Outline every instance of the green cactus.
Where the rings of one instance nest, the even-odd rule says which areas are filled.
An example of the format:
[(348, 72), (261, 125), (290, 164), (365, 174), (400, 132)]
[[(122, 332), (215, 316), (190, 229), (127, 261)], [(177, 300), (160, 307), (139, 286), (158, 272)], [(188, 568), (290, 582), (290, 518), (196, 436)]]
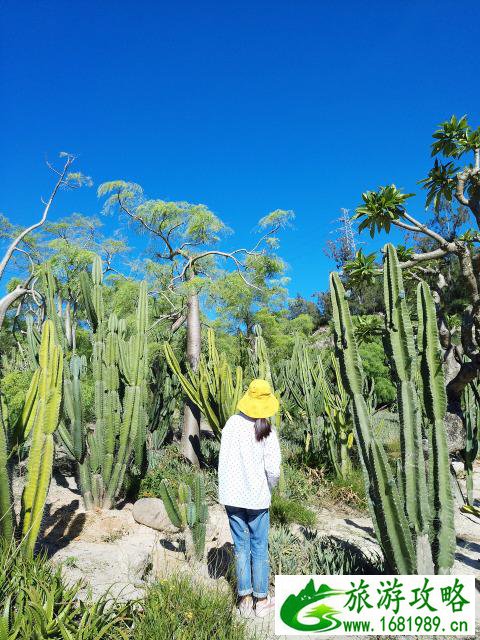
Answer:
[(201, 356), (198, 371), (194, 372), (190, 369), (184, 374), (170, 344), (165, 342), (164, 349), (167, 363), (179, 381), (186, 395), (204, 414), (217, 438), (220, 438), (222, 429), (229, 417), (236, 412), (237, 405), (243, 391), (243, 370), (238, 366), (233, 374), (225, 354), (219, 354), (216, 347), (214, 331), (210, 328), (207, 335), (208, 341), (208, 357)]
[[(377, 537), (392, 569), (404, 574), (432, 572), (446, 573), (452, 568), (454, 547), (453, 498), (450, 481), (448, 455), (444, 422), (446, 409), (445, 382), (440, 356), (438, 334), (433, 299), (427, 284), (421, 281), (417, 290), (417, 303), (419, 323), (417, 343), (418, 355), (415, 346), (412, 326), (404, 292), (402, 275), (394, 247), (387, 244), (384, 271), (384, 287), (386, 310), (386, 347), (391, 359), (392, 372), (397, 384), (402, 456), (395, 478), (382, 445), (375, 436), (363, 390), (363, 373), (349, 309), (342, 283), (337, 274), (331, 274), (331, 289), (335, 329), (335, 347), (343, 383), (351, 400), (355, 431), (371, 511)], [(429, 435), (428, 466), (424, 458), (422, 444), (422, 411)], [(418, 386), (418, 370), (422, 383)]]
[(401, 270), (395, 249), (392, 245), (387, 245), (384, 264), (384, 292), (386, 312), (386, 350), (393, 363), (392, 369), (396, 380), (400, 426), (400, 437), (402, 461), (402, 473), (401, 480), (404, 486), (405, 507), (409, 522), (416, 533), (427, 533), (429, 518), (426, 472), (422, 447), (421, 417), (418, 396), (415, 384), (415, 379), (417, 368), (417, 358), (410, 316), (406, 301)]
[(174, 497), (173, 492), (167, 480), (163, 479), (160, 484), (160, 496), (163, 501), (166, 511), (173, 525), (181, 531), (186, 530), (186, 554), (189, 559), (192, 555), (198, 560), (202, 560), (205, 552), (206, 527), (208, 520), (208, 508), (206, 500), (204, 480), (202, 474), (197, 474), (194, 479), (193, 494), (189, 486), (181, 482), (178, 487), (178, 501)]
[(447, 406), (447, 400), (434, 301), (430, 290), (426, 282), (420, 282), (417, 289), (418, 323), (418, 346), (420, 354), (420, 368), (422, 380), (423, 402), (428, 428), (429, 456), (428, 460), (429, 498), (431, 518), (430, 538), (435, 569), (438, 574), (449, 573), (454, 561), (455, 547), (454, 503), (450, 472), (450, 464), (445, 427), (445, 418)]
[(26, 316), (27, 337), (28, 359), (31, 369), (34, 370), (38, 367), (38, 351), (41, 339), (40, 334), (34, 324), (34, 319), (32, 314), (28, 313)]
[(60, 347), (55, 344), (55, 329), (52, 321), (48, 320), (43, 325), (42, 335), (39, 352), (39, 362), (38, 375), (33, 377), (28, 393), (26, 404), (29, 408), (27, 413), (22, 414), (25, 426), (24, 433), (32, 432), (32, 436), (27, 469), (27, 480), (22, 497), (22, 532), (25, 547), (29, 553), (33, 553), (40, 526), (51, 477), (54, 452), (54, 442), (53, 435), (58, 426), (60, 406), (62, 397), (63, 355)]
[(252, 347), (249, 351), (251, 369), (253, 377), (267, 380), (272, 388), (276, 388), (273, 378), (273, 371), (271, 366), (267, 347), (263, 335), (261, 326), (257, 324), (253, 328), (254, 337)]
[[(290, 360), (284, 363), (282, 369), (282, 379), (284, 390), (282, 397), (296, 406), (300, 414), (306, 422), (307, 434), (305, 448), (307, 452), (312, 442), (318, 435), (319, 418), (324, 412), (324, 395), (322, 387), (324, 371), (319, 354), (314, 358), (310, 349), (302, 338), (297, 335)], [(322, 433), (318, 444), (322, 447), (323, 433)]]
[(150, 414), (148, 422), (147, 443), (147, 458), (149, 470), (155, 468), (158, 462), (161, 448), (167, 438), (172, 431), (174, 416), (181, 391), (181, 387), (176, 376), (171, 371), (166, 362), (164, 357), (157, 357), (152, 366), (152, 401), (150, 404)]
[(0, 537), (4, 540), (10, 541), (13, 535), (15, 524), (15, 515), (13, 509), (13, 504), (11, 488), (11, 480), (9, 464), (9, 441), (6, 418), (4, 415), (3, 401), (0, 405)]
[(476, 383), (472, 382), (466, 389), (464, 396), (464, 403), (463, 412), (465, 417), (466, 431), (466, 445), (464, 457), (464, 465), (466, 477), (466, 486), (467, 494), (466, 501), (468, 506), (473, 506), (473, 465), (477, 457), (479, 449), (480, 419), (480, 393)]
[(183, 529), (184, 527), (182, 516), (179, 506), (176, 501), (169, 483), (164, 478), (160, 484), (160, 496), (163, 502), (168, 515), (175, 528)]
[(145, 406), (149, 372), (147, 347), (148, 305), (146, 283), (140, 284), (135, 330), (130, 337), (126, 337), (126, 322), (112, 313), (107, 319), (105, 312), (102, 260), (97, 256), (93, 262), (91, 280), (86, 273), (81, 275), (81, 289), (85, 308), (92, 330), (92, 341), (93, 345), (91, 366), (94, 383), (95, 424), (93, 429), (87, 427), (81, 414), (81, 381), (85, 363), (73, 355), (70, 374), (65, 384), (65, 398), (64, 416), (68, 425), (61, 428), (60, 435), (65, 445), (76, 461), (80, 486), (87, 510), (96, 507), (108, 509), (113, 507), (122, 489), (128, 467), (131, 477), (142, 470), (145, 457), (145, 444), (147, 417)]

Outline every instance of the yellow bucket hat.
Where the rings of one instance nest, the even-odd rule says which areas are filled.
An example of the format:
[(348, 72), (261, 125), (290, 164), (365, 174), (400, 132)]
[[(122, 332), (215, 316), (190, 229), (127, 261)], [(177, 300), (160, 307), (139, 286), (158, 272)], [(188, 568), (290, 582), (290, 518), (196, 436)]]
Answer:
[(246, 415), (252, 418), (268, 418), (274, 416), (278, 411), (279, 407), (279, 403), (277, 399), (274, 395), (268, 382), (262, 379), (254, 379), (250, 384), (248, 389), (237, 405), (237, 409)]

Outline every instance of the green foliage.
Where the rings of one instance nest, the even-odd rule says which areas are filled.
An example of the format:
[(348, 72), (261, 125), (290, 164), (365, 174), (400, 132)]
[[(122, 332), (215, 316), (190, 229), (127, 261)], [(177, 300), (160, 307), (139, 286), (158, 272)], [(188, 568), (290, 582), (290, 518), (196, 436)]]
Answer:
[(360, 550), (339, 539), (331, 537), (322, 537), (307, 529), (298, 534), (294, 534), (286, 526), (273, 526), (270, 533), (269, 546), (269, 551), (272, 575), (365, 575), (384, 573), (384, 565), (382, 559), (374, 554), (367, 556)]
[(240, 620), (235, 612), (235, 603), (230, 592), (220, 588), (211, 588), (189, 576), (178, 574), (167, 579), (159, 581), (151, 586), (142, 605), (143, 612), (136, 621), (134, 638), (140, 640), (169, 640), (173, 638), (184, 640), (248, 640), (253, 639), (244, 621)]
[(349, 286), (355, 286), (360, 283), (370, 285), (374, 282), (377, 275), (379, 274), (380, 270), (376, 264), (376, 253), (364, 254), (362, 248), (356, 252), (354, 259), (346, 262), (343, 268), (346, 276), (348, 280)]
[(363, 204), (356, 209), (355, 219), (362, 219), (359, 228), (360, 233), (363, 229), (368, 229), (372, 238), (374, 237), (375, 233), (383, 230), (389, 233), (392, 222), (400, 219), (404, 216), (405, 210), (404, 202), (415, 194), (405, 194), (399, 191), (394, 184), (384, 187), (380, 187), (377, 192), (372, 191), (368, 191), (362, 194)]
[(384, 347), (378, 338), (367, 343), (360, 344), (359, 351), (365, 375), (368, 379), (373, 380), (376, 398), (378, 405), (390, 404), (396, 400), (396, 391), (390, 375), (386, 360)]
[(439, 154), (449, 157), (459, 158), (466, 152), (480, 147), (480, 128), (474, 132), (468, 123), (466, 114), (461, 119), (452, 114), (451, 119), (440, 124), (438, 129), (433, 134), (434, 141), (432, 144), (432, 156)]
[(149, 470), (155, 468), (159, 458), (162, 446), (173, 430), (174, 417), (176, 413), (181, 388), (177, 378), (170, 370), (163, 357), (162, 351), (152, 365), (152, 385), (150, 407), (147, 436), (147, 457)]
[(31, 381), (32, 373), (30, 370), (18, 371), (7, 372), (0, 382), (0, 386), (5, 403), (8, 410), (9, 421), (12, 425), (17, 421), (21, 413), (25, 399)]
[(220, 438), (222, 429), (229, 417), (236, 412), (237, 405), (243, 392), (243, 371), (241, 367), (237, 367), (233, 373), (225, 353), (219, 354), (216, 347), (214, 330), (208, 329), (208, 356), (201, 356), (197, 372), (189, 368), (184, 375), (181, 366), (176, 357), (170, 344), (165, 342), (164, 348), (167, 362), (179, 381), (187, 397), (200, 409), (207, 419), (216, 437)]
[(263, 336), (272, 361), (279, 362), (289, 358), (295, 343), (296, 337), (299, 334), (308, 339), (313, 334), (314, 320), (309, 314), (302, 314), (290, 320), (288, 318), (288, 314), (285, 310), (273, 312), (267, 309), (261, 309), (255, 315), (255, 324), (261, 326)]
[[(150, 470), (140, 482), (139, 497), (161, 497), (160, 490), (162, 480), (165, 479), (174, 486), (177, 486), (180, 477), (185, 483), (192, 487), (196, 473), (195, 469), (183, 457), (180, 453), (177, 443), (172, 443), (162, 448), (160, 452), (155, 468)], [(206, 489), (206, 493), (209, 500), (212, 501), (217, 497), (217, 490), (216, 473), (209, 471), (203, 471)]]
[(297, 500), (282, 496), (276, 492), (272, 495), (272, 500), (270, 510), (270, 517), (273, 524), (290, 524), (294, 523), (309, 527), (314, 527), (316, 523), (316, 513)]
[(20, 552), (21, 548), (2, 542), (0, 546), (0, 596), (2, 603), (2, 615), (0, 621), (0, 629), (2, 640), (38, 639), (63, 640), (112, 640), (120, 637), (129, 638), (133, 620), (133, 607), (129, 604), (120, 604), (102, 595), (94, 601), (81, 599), (80, 593), (84, 585), (78, 582), (68, 587), (63, 581), (60, 567), (54, 569), (42, 555), (32, 557)]

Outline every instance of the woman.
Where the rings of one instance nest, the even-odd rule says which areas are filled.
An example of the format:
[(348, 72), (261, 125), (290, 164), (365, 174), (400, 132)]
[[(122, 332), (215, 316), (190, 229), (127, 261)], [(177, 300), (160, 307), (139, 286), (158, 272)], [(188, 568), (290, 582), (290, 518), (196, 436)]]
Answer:
[(268, 542), (269, 528), (269, 511), (272, 489), (279, 481), (281, 457), (278, 438), (268, 419), (277, 413), (279, 404), (266, 380), (257, 379), (252, 381), (247, 391), (238, 404), (239, 413), (229, 418), (222, 431), (219, 461), (219, 502), (226, 506), (235, 552), (239, 612), (245, 617), (253, 613), (255, 598), (255, 614), (261, 618), (273, 610), (274, 600), (268, 596), (269, 576)]

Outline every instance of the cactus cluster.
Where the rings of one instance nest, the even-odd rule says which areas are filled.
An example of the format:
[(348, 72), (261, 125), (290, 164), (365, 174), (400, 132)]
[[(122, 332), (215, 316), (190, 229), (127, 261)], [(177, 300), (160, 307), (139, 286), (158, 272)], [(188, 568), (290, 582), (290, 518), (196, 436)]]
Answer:
[(236, 410), (237, 405), (243, 391), (243, 369), (237, 366), (233, 374), (227, 356), (223, 353), (219, 354), (215, 342), (214, 330), (209, 327), (207, 336), (208, 346), (208, 356), (201, 356), (197, 373), (190, 369), (184, 374), (170, 344), (165, 342), (164, 347), (167, 362), (179, 381), (187, 397), (200, 409), (207, 419), (216, 437), (220, 438), (222, 429), (228, 419)]
[[(455, 533), (453, 517), (453, 501), (445, 427), (446, 402), (445, 383), (441, 360), (434, 302), (428, 284), (419, 282), (417, 294), (418, 327), (416, 348), (410, 314), (406, 303), (401, 270), (395, 248), (388, 244), (385, 251), (384, 278), (386, 350), (390, 358), (391, 369), (396, 383), (399, 412), (401, 459), (395, 476), (382, 444), (375, 438), (364, 393), (364, 377), (345, 291), (338, 274), (331, 274), (331, 287), (335, 332), (335, 347), (343, 383), (350, 398), (359, 457), (363, 468), (367, 494), (377, 536), (391, 569), (403, 574), (424, 573), (448, 573), (454, 563)], [(422, 428), (428, 433), (428, 461), (423, 452)]]
[(86, 508), (98, 507), (107, 509), (113, 507), (123, 485), (127, 467), (133, 461), (132, 472), (139, 472), (144, 462), (147, 419), (146, 400), (148, 377), (147, 335), (148, 317), (147, 293), (145, 282), (140, 285), (135, 331), (127, 340), (126, 322), (112, 313), (108, 318), (104, 310), (102, 261), (96, 256), (93, 264), (91, 280), (86, 272), (81, 275), (81, 288), (88, 320), (92, 328), (93, 353), (92, 358), (92, 370), (94, 385), (95, 424), (87, 425), (82, 415), (82, 377), (87, 363), (77, 356), (72, 356), (69, 371), (64, 383), (65, 401), (64, 405), (65, 423), (59, 433), (66, 447), (77, 463), (79, 481)]
[(161, 352), (152, 365), (152, 382), (153, 398), (150, 404), (149, 423), (147, 434), (147, 461), (149, 470), (155, 468), (159, 460), (161, 448), (171, 432), (175, 414), (181, 389), (180, 383), (168, 366)]
[(306, 423), (306, 435), (305, 448), (307, 452), (312, 445), (316, 448), (321, 445), (321, 427), (320, 418), (324, 409), (324, 396), (322, 388), (324, 373), (320, 354), (313, 355), (309, 347), (301, 337), (297, 336), (294, 345), (291, 358), (282, 364), (280, 378), (283, 391), (281, 399), (289, 405), (295, 406)]
[(7, 425), (7, 418), (3, 407), (0, 414), (0, 530), (2, 538), (10, 541), (16, 529), (16, 521), (11, 491), (10, 461), (13, 452), (31, 435), (27, 467), (27, 479), (23, 492), (20, 518), (23, 547), (28, 553), (33, 553), (40, 527), (49, 486), (51, 480), (54, 452), (54, 434), (58, 426), (60, 407), (62, 399), (63, 353), (56, 341), (55, 328), (51, 321), (47, 320), (43, 324), (38, 352), (38, 366), (33, 375), (20, 416), (10, 430)]
[(162, 499), (167, 513), (173, 525), (181, 531), (188, 530), (186, 549), (187, 556), (194, 556), (198, 561), (203, 558), (205, 550), (206, 527), (208, 519), (208, 508), (206, 500), (204, 481), (202, 474), (197, 474), (194, 479), (193, 497), (191, 488), (186, 484), (181, 482), (178, 487), (178, 498), (176, 498), (172, 489), (167, 480), (163, 479), (160, 485), (160, 495)]
[(282, 403), (292, 410), (296, 409), (305, 423), (305, 452), (311, 450), (317, 454), (325, 455), (331, 468), (338, 477), (346, 477), (351, 469), (350, 451), (353, 441), (352, 425), (349, 414), (349, 398), (343, 386), (337, 362), (332, 355), (325, 363), (320, 354), (311, 348), (302, 337), (297, 336), (290, 359), (281, 364), (278, 379), (279, 386), (282, 390)]

